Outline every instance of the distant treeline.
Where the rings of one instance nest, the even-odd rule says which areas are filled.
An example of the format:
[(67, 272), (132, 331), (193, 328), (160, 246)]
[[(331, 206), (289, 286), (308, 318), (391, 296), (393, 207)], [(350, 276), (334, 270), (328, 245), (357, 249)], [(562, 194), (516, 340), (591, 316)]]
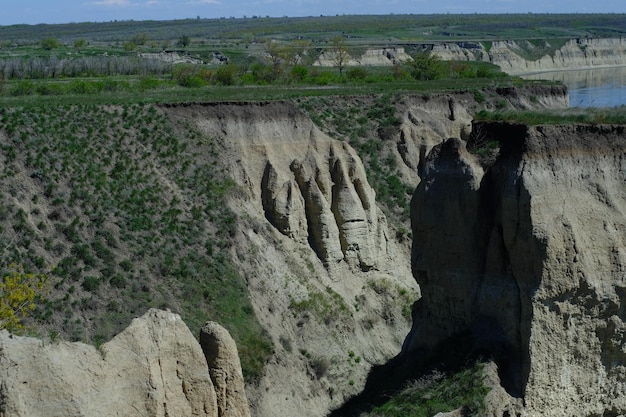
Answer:
[(80, 38), (105, 42), (125, 40), (139, 33), (149, 33), (152, 39), (177, 39), (184, 34), (194, 38), (227, 39), (243, 39), (264, 38), (274, 36), (291, 39), (297, 38), (332, 37), (338, 34), (351, 38), (364, 37), (370, 39), (373, 34), (386, 34), (391, 36), (431, 38), (449, 37), (461, 39), (467, 36), (491, 39), (503, 36), (507, 38), (524, 38), (539, 30), (548, 35), (569, 37), (586, 36), (620, 36), (626, 33), (626, 21), (625, 14), (487, 14), (389, 15), (369, 15), (365, 16), (351, 15), (300, 17), (241, 16), (206, 19), (199, 16), (194, 18), (164, 21), (116, 21), (96, 23), (92, 22), (80, 23), (0, 26), (0, 40), (17, 42), (39, 40), (49, 37), (58, 38), (65, 42)]
[(143, 58), (132, 56), (104, 56), (90, 57), (58, 58), (54, 55), (50, 57), (0, 59), (0, 79), (43, 79), (89, 77), (100, 77), (122, 75), (137, 75), (141, 76), (170, 74), (174, 64), (159, 59)]

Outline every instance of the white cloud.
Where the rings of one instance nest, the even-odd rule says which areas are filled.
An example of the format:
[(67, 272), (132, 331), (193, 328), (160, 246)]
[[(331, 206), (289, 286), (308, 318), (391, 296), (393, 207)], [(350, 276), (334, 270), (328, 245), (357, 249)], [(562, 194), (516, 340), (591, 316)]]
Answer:
[(195, 1), (191, 1), (187, 4), (201, 5), (208, 4), (217, 5), (221, 5), (222, 3), (221, 1), (217, 0), (193, 0)]
[(92, 4), (100, 6), (118, 6), (122, 7), (131, 5), (129, 0), (102, 0), (100, 1), (96, 1), (92, 3)]

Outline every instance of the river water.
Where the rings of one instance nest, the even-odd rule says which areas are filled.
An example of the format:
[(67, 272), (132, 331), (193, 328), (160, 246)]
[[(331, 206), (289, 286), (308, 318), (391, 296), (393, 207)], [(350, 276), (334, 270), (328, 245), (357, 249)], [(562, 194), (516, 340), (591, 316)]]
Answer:
[(626, 105), (626, 67), (614, 67), (612, 68), (603, 68), (583, 70), (553, 71), (522, 76), (524, 79), (560, 81), (567, 86), (570, 98), (570, 107), (613, 107)]

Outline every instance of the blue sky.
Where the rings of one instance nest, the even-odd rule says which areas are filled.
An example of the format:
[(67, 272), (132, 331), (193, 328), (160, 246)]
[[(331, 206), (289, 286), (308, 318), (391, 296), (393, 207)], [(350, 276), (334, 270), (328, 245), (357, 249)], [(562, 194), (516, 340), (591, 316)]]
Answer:
[(593, 13), (626, 13), (626, 1), (622, 0), (366, 0), (62, 0), (0, 0), (5, 5), (0, 10), (0, 25), (21, 24), (84, 22), (119, 20), (142, 20), (153, 19), (158, 20), (203, 17), (201, 18), (257, 16), (311, 16), (345, 14), (373, 14), (408, 13), (419, 14), (442, 13)]

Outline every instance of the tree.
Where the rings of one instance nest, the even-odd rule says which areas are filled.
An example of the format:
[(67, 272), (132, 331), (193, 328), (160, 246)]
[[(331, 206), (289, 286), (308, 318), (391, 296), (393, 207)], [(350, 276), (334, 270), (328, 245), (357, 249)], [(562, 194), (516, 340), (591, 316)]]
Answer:
[(183, 48), (185, 48), (189, 46), (191, 42), (190, 36), (184, 35), (180, 37), (177, 43), (177, 45)]
[(87, 46), (87, 41), (84, 39), (79, 39), (74, 41), (74, 48), (78, 49), (79, 51), (83, 49)]
[(441, 61), (439, 57), (427, 51), (422, 51), (413, 56), (413, 60), (408, 63), (412, 77), (417, 80), (432, 80), (445, 78), (448, 74), (449, 69), (445, 62)]
[(47, 38), (41, 41), (41, 47), (46, 50), (51, 50), (59, 47), (61, 45), (60, 44), (58, 40), (54, 38)]
[(265, 51), (275, 69), (279, 70), (282, 63), (285, 62), (286, 49), (281, 44), (276, 41), (272, 40), (268, 40), (265, 44)]
[(26, 273), (22, 266), (12, 264), (0, 283), (0, 329), (6, 329), (13, 332), (24, 331), (25, 327), (22, 320), (34, 311), (36, 297), (45, 291), (47, 282), (47, 276), (43, 274)]
[(343, 75), (343, 71), (349, 62), (350, 56), (346, 43), (345, 38), (340, 36), (336, 36), (333, 40), (333, 44), (330, 50), (330, 57), (331, 61), (339, 70), (340, 76)]

